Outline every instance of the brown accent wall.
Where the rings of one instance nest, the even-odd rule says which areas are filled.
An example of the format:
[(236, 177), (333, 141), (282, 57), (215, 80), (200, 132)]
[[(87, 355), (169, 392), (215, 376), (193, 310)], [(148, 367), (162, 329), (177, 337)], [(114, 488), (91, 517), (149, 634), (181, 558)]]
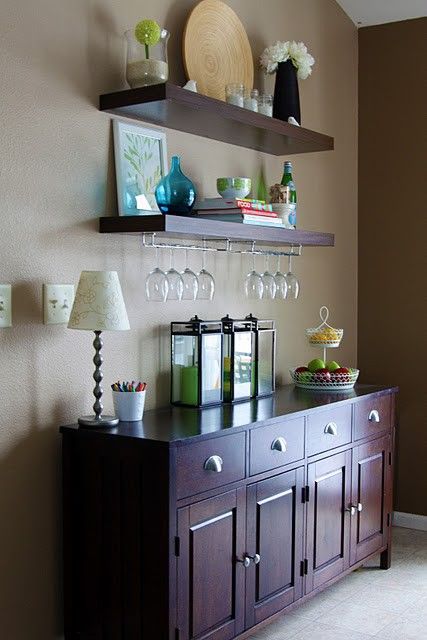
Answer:
[(427, 92), (426, 71), (427, 49), (427, 19), (423, 18), (359, 29), (359, 254), (358, 359), (362, 381), (400, 385), (395, 511), (427, 515), (427, 326), (427, 213), (426, 209), (427, 141)]

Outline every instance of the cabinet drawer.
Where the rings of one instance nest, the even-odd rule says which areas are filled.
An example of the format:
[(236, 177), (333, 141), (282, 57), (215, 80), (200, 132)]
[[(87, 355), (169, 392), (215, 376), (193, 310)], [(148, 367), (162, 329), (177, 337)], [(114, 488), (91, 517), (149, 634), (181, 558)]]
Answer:
[(347, 405), (324, 411), (320, 411), (308, 416), (307, 423), (307, 455), (312, 455), (338, 447), (351, 442), (351, 405)]
[(254, 475), (260, 473), (276, 468), (301, 459), (304, 457), (304, 417), (296, 419), (289, 420), (272, 425), (255, 429), (250, 432), (250, 475)]
[(361, 401), (355, 402), (354, 413), (354, 439), (357, 440), (371, 435), (375, 435), (390, 430), (392, 418), (392, 398), (390, 394), (385, 396), (369, 397)]
[(245, 478), (245, 440), (246, 434), (242, 433), (221, 437), (183, 446), (178, 448), (176, 462), (177, 486), (177, 495), (178, 499), (192, 495)]

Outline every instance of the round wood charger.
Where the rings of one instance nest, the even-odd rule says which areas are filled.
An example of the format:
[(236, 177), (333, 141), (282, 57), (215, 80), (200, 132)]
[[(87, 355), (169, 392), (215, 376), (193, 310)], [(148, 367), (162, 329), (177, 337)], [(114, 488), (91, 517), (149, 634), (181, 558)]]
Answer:
[(248, 37), (244, 28), (235, 12), (226, 4), (220, 0), (202, 0), (190, 13), (185, 27), (183, 39), (183, 54), (185, 70), (188, 78), (196, 81), (198, 92), (213, 98), (225, 100), (225, 86), (230, 83), (241, 83), (251, 89), (253, 88), (254, 70), (252, 53)]

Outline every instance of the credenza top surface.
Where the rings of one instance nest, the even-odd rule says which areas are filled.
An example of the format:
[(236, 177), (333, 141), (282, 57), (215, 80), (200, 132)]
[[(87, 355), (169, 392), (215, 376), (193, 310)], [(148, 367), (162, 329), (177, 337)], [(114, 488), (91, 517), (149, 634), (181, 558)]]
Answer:
[(85, 437), (94, 434), (110, 438), (116, 437), (155, 441), (163, 443), (176, 443), (191, 439), (200, 439), (237, 431), (249, 426), (259, 425), (282, 418), (290, 419), (293, 415), (306, 414), (333, 405), (350, 403), (364, 396), (397, 392), (397, 388), (374, 385), (357, 384), (350, 392), (315, 392), (297, 388), (293, 385), (280, 386), (272, 396), (233, 404), (225, 404), (213, 407), (195, 408), (170, 406), (144, 412), (143, 422), (120, 422), (117, 427), (97, 429), (81, 427), (77, 424), (62, 426), (60, 430), (65, 434), (72, 434)]

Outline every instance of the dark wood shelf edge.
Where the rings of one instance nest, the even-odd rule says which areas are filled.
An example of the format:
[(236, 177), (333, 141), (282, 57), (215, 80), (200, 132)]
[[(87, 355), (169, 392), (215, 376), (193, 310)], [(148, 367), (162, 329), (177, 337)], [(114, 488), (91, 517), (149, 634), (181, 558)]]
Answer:
[(334, 234), (329, 233), (301, 230), (279, 229), (254, 225), (247, 225), (240, 223), (202, 219), (196, 216), (157, 215), (153, 216), (124, 216), (100, 217), (99, 233), (120, 233), (124, 234), (155, 233), (159, 236), (199, 239), (205, 238), (209, 239), (226, 238), (237, 241), (255, 241), (263, 244), (279, 246), (283, 245), (324, 246), (334, 246), (335, 242)]
[[(99, 110), (108, 112), (113, 115), (149, 122), (162, 126), (258, 150), (277, 155), (332, 150), (334, 146), (334, 139), (329, 136), (245, 109), (193, 92), (169, 83), (132, 89), (101, 95)], [(239, 129), (230, 132), (232, 125)], [(219, 121), (224, 122), (222, 128)], [(213, 117), (218, 122), (212, 122)]]

